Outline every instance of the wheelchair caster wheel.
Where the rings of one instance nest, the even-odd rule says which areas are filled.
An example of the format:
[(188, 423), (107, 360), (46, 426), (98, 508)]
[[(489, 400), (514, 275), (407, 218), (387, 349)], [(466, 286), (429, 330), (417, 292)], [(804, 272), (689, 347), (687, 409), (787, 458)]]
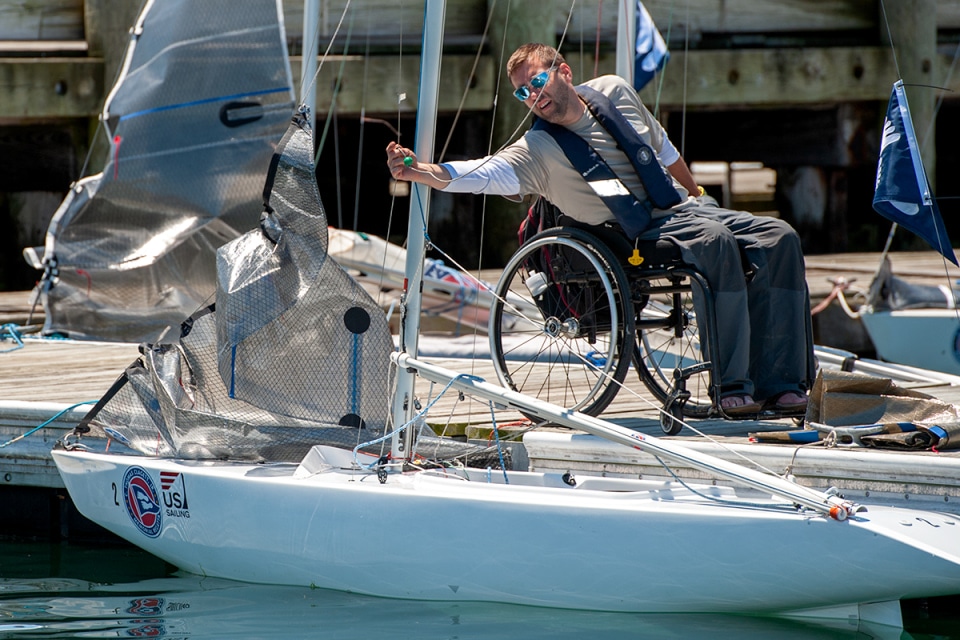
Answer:
[(677, 435), (682, 429), (683, 425), (682, 420), (683, 416), (681, 407), (675, 404), (664, 408), (660, 415), (660, 425), (662, 430), (665, 435)]

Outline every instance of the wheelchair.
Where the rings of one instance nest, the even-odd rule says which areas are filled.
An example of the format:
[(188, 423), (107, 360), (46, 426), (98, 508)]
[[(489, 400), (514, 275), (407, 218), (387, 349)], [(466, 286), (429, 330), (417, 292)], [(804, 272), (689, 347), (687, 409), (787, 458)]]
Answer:
[[(709, 345), (717, 343), (717, 328), (709, 282), (695, 268), (682, 262), (677, 246), (666, 240), (630, 242), (619, 232), (604, 234), (604, 238), (581, 227), (551, 227), (527, 238), (506, 265), (498, 283), (489, 326), (489, 338), (494, 367), (501, 385), (575, 411), (597, 416), (612, 403), (631, 368), (662, 407), (659, 424), (666, 435), (676, 435), (682, 428), (682, 420), (711, 418), (740, 419), (760, 416), (727, 416), (720, 405), (719, 376), (714, 374)], [(764, 411), (763, 418), (786, 417), (790, 414)]]

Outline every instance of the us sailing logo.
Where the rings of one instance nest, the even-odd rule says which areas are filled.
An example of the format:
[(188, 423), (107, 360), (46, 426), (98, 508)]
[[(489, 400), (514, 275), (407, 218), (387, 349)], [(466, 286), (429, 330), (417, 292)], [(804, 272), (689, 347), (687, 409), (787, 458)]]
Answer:
[(160, 471), (160, 480), (163, 504), (165, 508), (165, 515), (172, 517), (190, 518), (184, 475), (178, 472)]
[(159, 494), (151, 478), (143, 468), (134, 466), (129, 468), (124, 475), (122, 486), (125, 507), (129, 516), (139, 531), (148, 537), (155, 538), (160, 534), (162, 519)]

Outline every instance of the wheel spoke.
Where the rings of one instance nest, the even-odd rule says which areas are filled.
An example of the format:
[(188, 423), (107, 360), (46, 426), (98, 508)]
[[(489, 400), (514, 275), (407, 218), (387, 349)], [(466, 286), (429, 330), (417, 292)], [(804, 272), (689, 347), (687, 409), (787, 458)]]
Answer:
[[(627, 309), (629, 286), (622, 269), (607, 249), (586, 232), (570, 229), (555, 229), (536, 235), (511, 258), (497, 287), (490, 328), (491, 347), (495, 368), (500, 381), (516, 390), (565, 407), (597, 415), (613, 398), (629, 367), (629, 359), (622, 356), (633, 352), (633, 308)], [(514, 322), (519, 306), (525, 310), (521, 321)], [(511, 331), (516, 327), (522, 328), (522, 332)]]

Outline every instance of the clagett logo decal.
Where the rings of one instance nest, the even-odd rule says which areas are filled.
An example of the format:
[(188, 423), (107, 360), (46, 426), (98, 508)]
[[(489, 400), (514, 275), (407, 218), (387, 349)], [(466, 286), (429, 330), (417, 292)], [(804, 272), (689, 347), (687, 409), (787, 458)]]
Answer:
[(124, 475), (122, 486), (125, 507), (129, 516), (140, 532), (149, 537), (157, 537), (160, 533), (162, 522), (162, 515), (159, 494), (151, 478), (143, 468), (137, 467), (130, 467)]

